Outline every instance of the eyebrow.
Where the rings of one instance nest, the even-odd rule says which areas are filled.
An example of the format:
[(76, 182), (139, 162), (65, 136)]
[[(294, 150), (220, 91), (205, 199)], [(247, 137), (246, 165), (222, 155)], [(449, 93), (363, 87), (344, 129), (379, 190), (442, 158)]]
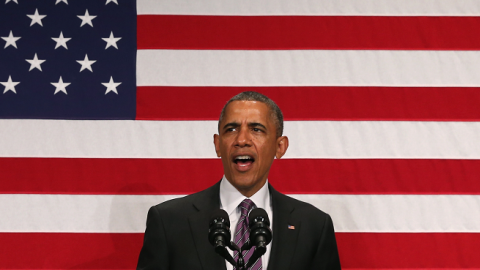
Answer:
[(248, 126), (251, 127), (260, 127), (266, 130), (267, 129), (263, 124), (255, 122), (251, 123), (248, 123)]
[[(229, 128), (233, 127), (233, 128), (241, 126), (240, 125), (240, 123), (236, 122), (232, 122), (225, 124), (223, 127), (223, 129)], [(248, 126), (251, 127), (260, 127), (264, 129), (268, 129), (262, 124), (257, 122), (251, 122), (253, 123), (248, 123)]]
[(223, 130), (224, 129), (232, 127), (236, 127), (240, 126), (240, 124), (236, 122), (231, 122), (226, 124), (223, 126)]

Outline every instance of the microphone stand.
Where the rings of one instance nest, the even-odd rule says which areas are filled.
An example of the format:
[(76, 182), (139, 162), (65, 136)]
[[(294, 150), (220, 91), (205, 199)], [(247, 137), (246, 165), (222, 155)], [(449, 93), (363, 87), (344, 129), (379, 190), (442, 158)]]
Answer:
[(227, 252), (229, 257), (232, 258), (232, 261), (228, 260), (237, 270), (246, 270), (245, 265), (243, 254), (241, 249), (240, 249), (232, 240), (228, 246), (232, 251), (237, 251), (238, 253), (238, 258), (236, 262), (235, 261), (229, 253)]
[(249, 260), (246, 266), (243, 255), (243, 251), (252, 249), (252, 245), (248, 239), (247, 242), (240, 248), (232, 241), (229, 243), (227, 243), (227, 247), (231, 250), (235, 252), (236, 250), (238, 253), (238, 258), (236, 262), (233, 257), (232, 257), (225, 247), (219, 245), (215, 247), (215, 251), (229, 262), (233, 266), (238, 270), (246, 270), (250, 267), (256, 262), (258, 258), (265, 254), (266, 248), (265, 242), (260, 242), (260, 245), (256, 247), (252, 255)]
[(265, 254), (266, 248), (265, 242), (260, 242), (260, 245), (255, 247), (255, 249), (246, 266), (243, 255), (243, 251), (250, 250), (253, 246), (248, 239), (247, 242), (243, 245), (241, 249), (232, 241), (227, 245), (232, 251), (237, 251), (239, 255), (238, 259), (236, 262), (231, 255), (227, 252), (226, 248), (223, 248), (223, 252), (216, 251), (238, 270), (246, 270), (252, 266), (261, 256)]
[[(260, 242), (260, 244), (259, 246), (255, 246), (255, 249), (251, 257), (250, 257), (245, 269), (247, 269), (253, 265), (261, 256), (265, 254), (266, 250), (266, 247), (265, 242)], [(242, 252), (246, 250), (250, 250), (253, 246), (250, 242), (250, 240), (246, 240), (248, 241), (242, 246)]]

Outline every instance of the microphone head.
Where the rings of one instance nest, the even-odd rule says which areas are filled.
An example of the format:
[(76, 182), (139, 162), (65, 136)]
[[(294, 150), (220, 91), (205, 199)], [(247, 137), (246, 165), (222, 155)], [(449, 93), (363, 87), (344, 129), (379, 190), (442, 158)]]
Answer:
[(261, 208), (256, 208), (252, 210), (249, 215), (249, 226), (252, 227), (255, 223), (259, 222), (263, 222), (266, 226), (270, 226), (270, 221), (268, 216), (265, 210)]
[(264, 254), (266, 250), (266, 246), (271, 242), (272, 238), (272, 232), (270, 228), (270, 221), (268, 215), (264, 209), (260, 208), (256, 208), (251, 211), (249, 215), (249, 220), (250, 234), (249, 239), (252, 244), (259, 250), (261, 254)]
[(225, 210), (221, 209), (216, 209), (218, 210), (213, 211), (211, 215), (209, 224), (210, 224), (208, 236), (209, 242), (214, 246), (216, 250), (220, 250), (224, 249), (224, 247), (229, 245), (231, 240), (230, 223), (229, 217)]
[(225, 223), (226, 226), (230, 227), (230, 222), (229, 217), (226, 211), (222, 209), (218, 209), (213, 211), (210, 217), (210, 221), (209, 223), (211, 227), (214, 223), (218, 223), (220, 222)]

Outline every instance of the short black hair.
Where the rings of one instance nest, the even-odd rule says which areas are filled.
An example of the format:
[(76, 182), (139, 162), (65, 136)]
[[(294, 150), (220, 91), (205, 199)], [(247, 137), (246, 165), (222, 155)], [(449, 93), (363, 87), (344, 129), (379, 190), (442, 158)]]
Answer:
[(283, 131), (284, 125), (283, 120), (283, 116), (282, 112), (276, 103), (272, 100), (266, 96), (260, 93), (252, 91), (246, 91), (236, 95), (229, 100), (227, 102), (223, 108), (221, 112), (218, 124), (218, 129), (220, 133), (220, 124), (223, 120), (226, 108), (231, 102), (236, 101), (256, 101), (261, 102), (265, 104), (269, 107), (271, 113), (271, 117), (274, 121), (276, 126), (276, 134), (277, 138), (283, 135)]

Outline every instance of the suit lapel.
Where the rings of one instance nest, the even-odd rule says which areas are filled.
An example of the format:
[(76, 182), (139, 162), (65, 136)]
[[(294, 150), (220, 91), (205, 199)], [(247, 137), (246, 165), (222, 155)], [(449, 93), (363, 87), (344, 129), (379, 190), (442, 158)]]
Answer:
[[(273, 245), (271, 250), (268, 268), (277, 270), (282, 269), (290, 269), (291, 262), (297, 245), (298, 234), (301, 225), (299, 220), (292, 219), (291, 214), (294, 210), (294, 207), (288, 204), (285, 199), (285, 195), (278, 192), (269, 185), (270, 192), (272, 199), (273, 222), (272, 226), (273, 234)], [(294, 229), (289, 228), (289, 226), (294, 226)]]
[(208, 242), (208, 234), (210, 213), (214, 210), (220, 208), (219, 183), (206, 190), (193, 204), (198, 211), (198, 212), (190, 216), (189, 219), (190, 227), (198, 255), (203, 269), (221, 269), (226, 270), (226, 265), (225, 261), (221, 256), (214, 252), (213, 246)]

